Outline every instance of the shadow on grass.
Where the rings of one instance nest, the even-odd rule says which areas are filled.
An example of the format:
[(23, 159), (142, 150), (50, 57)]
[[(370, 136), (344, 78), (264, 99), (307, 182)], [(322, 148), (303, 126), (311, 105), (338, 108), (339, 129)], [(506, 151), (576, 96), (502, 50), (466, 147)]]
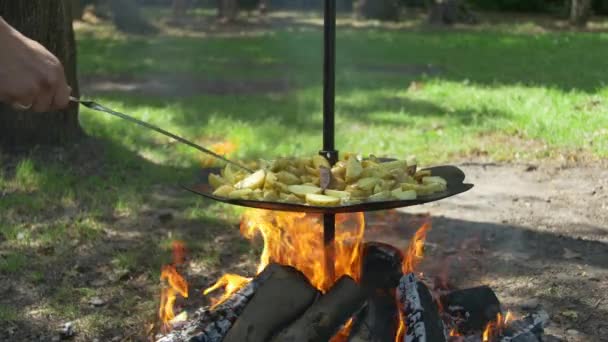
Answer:
[[(155, 164), (112, 142), (88, 139), (75, 146), (64, 149), (42, 149), (23, 156), (3, 156), (0, 207), (2, 218), (0, 226), (0, 312), (12, 307), (11, 315), (0, 314), (1, 323), (0, 340), (15, 341), (49, 340), (58, 335), (58, 325), (74, 321), (76, 341), (107, 340), (118, 337), (130, 340), (144, 340), (149, 324), (155, 323), (159, 294), (159, 278), (161, 266), (171, 262), (170, 249), (172, 240), (183, 240), (205, 276), (194, 279), (193, 290), (200, 303), (206, 300), (197, 295), (196, 286), (206, 285), (218, 274), (221, 264), (238, 264), (236, 260), (250, 249), (238, 236), (234, 212), (197, 197), (179, 187), (179, 183), (194, 180), (196, 168), (179, 168)], [(100, 298), (103, 303), (98, 306), (90, 304), (93, 298)]]

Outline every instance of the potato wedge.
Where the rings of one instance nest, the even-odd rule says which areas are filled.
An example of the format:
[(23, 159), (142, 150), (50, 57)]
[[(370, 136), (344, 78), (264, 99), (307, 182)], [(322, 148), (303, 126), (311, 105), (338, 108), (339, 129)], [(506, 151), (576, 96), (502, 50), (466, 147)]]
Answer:
[(357, 188), (358, 188), (365, 191), (372, 191), (376, 185), (380, 183), (381, 179), (379, 178), (369, 177), (367, 178), (362, 178), (357, 181)]
[(318, 194), (314, 194), (308, 193), (305, 198), (307, 203), (311, 205), (324, 206), (332, 206), (339, 205), (341, 201), (340, 202), (340, 198), (323, 195)]
[(326, 191), (325, 189), (325, 195), (342, 199), (346, 199), (350, 198), (350, 193), (343, 191), (327, 189)]
[(345, 181), (348, 183), (352, 183), (358, 180), (360, 176), (363, 171), (363, 169), (360, 163), (357, 159), (353, 157), (354, 158), (349, 158), (346, 164)]
[(425, 184), (439, 183), (447, 186), (447, 181), (444, 179), (440, 177), (436, 176), (428, 176), (422, 178), (422, 183)]
[(234, 185), (236, 189), (258, 189), (263, 187), (266, 176), (265, 170), (261, 169), (248, 176)]
[(244, 188), (246, 189), (241, 189), (235, 190), (228, 194), (228, 198), (233, 199), (249, 199), (251, 194), (253, 193), (253, 190), (248, 188)]
[(292, 193), (298, 196), (303, 197), (307, 195), (308, 194), (320, 194), (322, 191), (322, 189), (318, 187), (314, 186), (304, 185), (290, 185), (289, 187), (288, 185), (288, 190)]
[(326, 158), (320, 155), (315, 155), (312, 159), (312, 163), (315, 169), (322, 167), (330, 168), (330, 165)]
[(292, 185), (299, 184), (300, 182), (300, 178), (294, 174), (286, 171), (281, 171), (276, 174), (277, 177), (280, 182), (288, 185)]
[(370, 201), (381, 201), (390, 200), (392, 195), (390, 191), (382, 191), (368, 197), (367, 200)]
[(228, 197), (228, 196), (231, 192), (235, 190), (231, 185), (222, 185), (212, 193), (213, 195), (221, 197)]
[(209, 184), (215, 189), (218, 189), (220, 186), (225, 185), (230, 185), (230, 183), (222, 177), (216, 174), (210, 173), (208, 177)]
[(413, 190), (409, 190), (405, 191), (398, 189), (391, 191), (392, 196), (399, 200), (413, 200), (417, 198), (417, 192)]

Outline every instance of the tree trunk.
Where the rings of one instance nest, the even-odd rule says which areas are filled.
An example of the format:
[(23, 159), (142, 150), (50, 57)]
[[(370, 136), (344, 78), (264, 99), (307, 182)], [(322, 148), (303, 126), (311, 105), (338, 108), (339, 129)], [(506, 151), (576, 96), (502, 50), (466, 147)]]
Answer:
[(75, 20), (80, 20), (83, 18), (84, 12), (84, 5), (81, 0), (70, 0), (71, 5), (72, 17)]
[(120, 30), (124, 32), (138, 34), (149, 34), (156, 33), (157, 29), (146, 21), (142, 16), (134, 0), (109, 0), (109, 3), (115, 26)]
[(237, 0), (218, 0), (218, 18), (223, 22), (233, 22), (236, 20), (238, 13), (238, 4)]
[(570, 24), (580, 27), (585, 27), (588, 21), (591, 14), (591, 0), (571, 0), (570, 17)]
[[(37, 41), (58, 57), (64, 66), (68, 83), (72, 88), (74, 97), (79, 95), (76, 72), (76, 47), (72, 25), (71, 6), (70, 2), (59, 0), (30, 0), (26, 1), (0, 0), (0, 15), (12, 26), (28, 37)], [(82, 136), (82, 132), (78, 120), (78, 107), (73, 104), (68, 109), (59, 112), (43, 113), (19, 112), (15, 111), (9, 106), (0, 104), (0, 147), (8, 149), (25, 148), (41, 144), (57, 145), (73, 141)]]
[(187, 4), (186, 0), (173, 0), (172, 5), (173, 16), (175, 19), (179, 19), (184, 17), (187, 11), (188, 4)]

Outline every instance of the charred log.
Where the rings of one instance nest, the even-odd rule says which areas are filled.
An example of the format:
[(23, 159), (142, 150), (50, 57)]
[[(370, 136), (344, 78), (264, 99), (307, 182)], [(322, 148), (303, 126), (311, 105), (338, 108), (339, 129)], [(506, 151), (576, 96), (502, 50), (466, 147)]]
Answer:
[(500, 303), (494, 291), (487, 285), (478, 287), (454, 291), (442, 296), (440, 300), (445, 311), (455, 321), (457, 330), (463, 334), (469, 334), (477, 331), (481, 331), (486, 327), (488, 323), (495, 320), (497, 316), (501, 311)]
[(275, 274), (281, 274), (284, 270), (284, 266), (274, 264), (270, 264), (258, 275), (253, 280), (236, 292), (228, 299), (224, 302), (213, 308), (207, 307), (197, 310), (192, 316), (188, 323), (157, 339), (157, 342), (181, 342), (185, 341), (198, 342), (220, 342), (231, 328), (233, 324), (243, 311), (256, 292), (265, 282), (274, 277)]
[(377, 341), (394, 341), (399, 323), (399, 313), (395, 297), (395, 289), (402, 275), (402, 255), (399, 250), (389, 245), (374, 242), (365, 244), (363, 255), (361, 285), (367, 294), (367, 305), (355, 317), (353, 325), (348, 341), (352, 342)]
[(343, 276), (337, 281), (329, 291), (316, 302), (298, 319), (271, 340), (277, 342), (309, 342), (328, 341), (347, 320), (363, 305), (365, 298), (365, 293), (357, 283), (351, 278), (347, 276)]
[(531, 342), (542, 341), (542, 336), (544, 332), (544, 327), (549, 323), (549, 316), (546, 311), (541, 310), (541, 311), (527, 315), (523, 319), (510, 322), (508, 326), (503, 333), (503, 336), (498, 340), (501, 342)]
[(253, 297), (226, 336), (222, 342), (264, 342), (269, 340), (273, 334), (284, 328), (304, 313), (309, 306), (313, 304), (319, 293), (309, 282), (302, 273), (291, 267), (285, 267), (279, 270), (258, 289)]
[(405, 323), (408, 328), (404, 338), (404, 342), (445, 342), (447, 338), (446, 330), (439, 314), (438, 308), (430, 292), (424, 283), (420, 282), (412, 272), (403, 276), (400, 281), (397, 291), (397, 296), (401, 311), (405, 319)]

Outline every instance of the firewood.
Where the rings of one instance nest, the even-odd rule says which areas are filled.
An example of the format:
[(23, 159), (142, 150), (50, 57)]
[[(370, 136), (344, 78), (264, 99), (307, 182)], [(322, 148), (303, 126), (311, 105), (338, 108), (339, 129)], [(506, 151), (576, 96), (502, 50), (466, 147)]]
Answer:
[(424, 283), (420, 282), (412, 272), (404, 275), (401, 279), (397, 291), (397, 296), (399, 303), (400, 309), (405, 319), (407, 330), (404, 338), (404, 342), (445, 342), (447, 333), (439, 314), (438, 308), (430, 292)]
[(488, 323), (495, 320), (498, 313), (501, 313), (501, 305), (494, 291), (489, 286), (480, 286), (478, 287), (453, 291), (440, 297), (440, 299), (445, 312), (453, 318), (456, 323), (457, 330), (462, 334), (469, 334), (477, 331), (481, 331), (486, 327)]
[(291, 267), (283, 267), (262, 285), (258, 289), (253, 297), (226, 336), (222, 342), (264, 342), (269, 340), (273, 334), (284, 328), (304, 313), (307, 308), (313, 304), (319, 293), (301, 272)]
[(214, 308), (206, 307), (196, 310), (187, 323), (165, 335), (157, 338), (157, 342), (182, 342), (186, 341), (197, 342), (220, 342), (252, 298), (259, 287), (276, 273), (281, 272), (284, 266), (276, 264), (270, 264), (250, 282), (236, 292), (224, 302)]
[(330, 290), (311, 306), (302, 316), (273, 338), (272, 342), (319, 342), (328, 341), (347, 320), (363, 305), (365, 298), (365, 293), (357, 283), (351, 278), (347, 276), (342, 276), (333, 286)]
[(399, 314), (397, 304), (395, 300), (395, 289), (402, 275), (402, 255), (399, 250), (389, 245), (375, 242), (365, 243), (363, 256), (361, 285), (367, 293), (367, 305), (355, 316), (352, 329), (348, 339), (349, 342), (386, 341), (394, 341), (399, 323)]
[(542, 341), (542, 335), (544, 332), (544, 328), (547, 324), (549, 320), (549, 314), (543, 310), (526, 315), (523, 319), (513, 321), (509, 323), (507, 328), (504, 330), (503, 335), (499, 340), (501, 342), (531, 342)]

